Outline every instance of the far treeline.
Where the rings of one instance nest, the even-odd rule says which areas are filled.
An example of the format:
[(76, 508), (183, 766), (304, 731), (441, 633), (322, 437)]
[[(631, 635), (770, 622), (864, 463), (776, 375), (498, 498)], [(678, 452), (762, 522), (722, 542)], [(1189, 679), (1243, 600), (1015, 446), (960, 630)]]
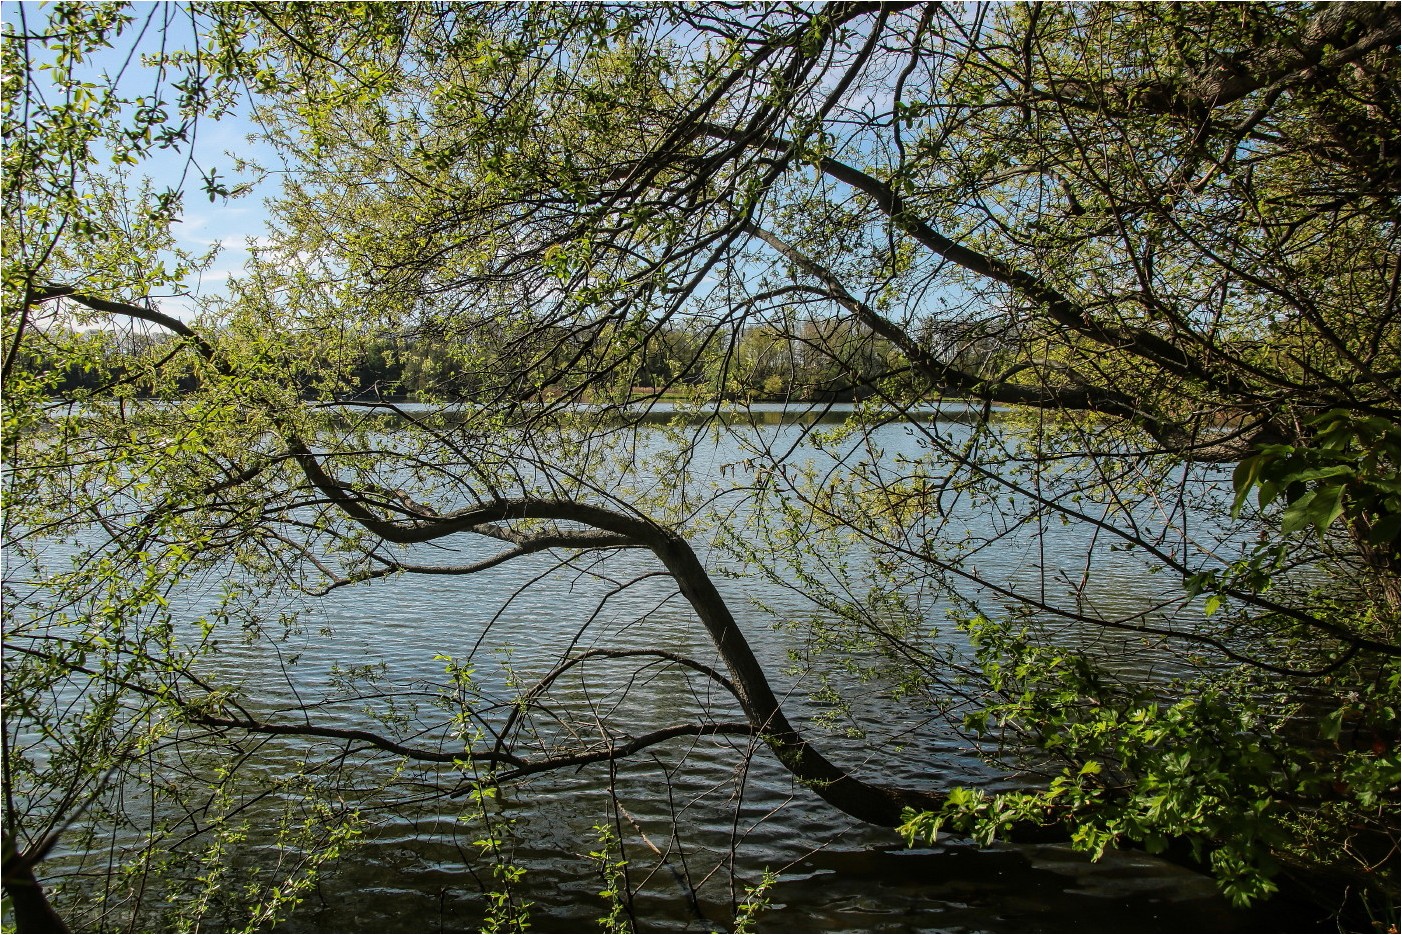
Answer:
[[(658, 325), (638, 343), (636, 366), (619, 368), (618, 379), (628, 381), (636, 396), (715, 397), (737, 402), (821, 402), (861, 400), (879, 389), (909, 391), (917, 381), (899, 349), (889, 340), (848, 319), (810, 319), (795, 323), (751, 325), (736, 329), (680, 325)], [(444, 340), (443, 334), (411, 329), (392, 333), (356, 333), (327, 344), (326, 352), (338, 358), (336, 368), (310, 367), (287, 376), (304, 398), (346, 400), (480, 401), (498, 390), (499, 376), (520, 367), (504, 348)], [(51, 383), (56, 397), (102, 392), (123, 384), (143, 387), (138, 395), (149, 395), (148, 383), (137, 376), (161, 372), (160, 385), (179, 394), (195, 391), (199, 380), (191, 368), (171, 367), (168, 358), (179, 349), (179, 339), (170, 334), (133, 329), (84, 331), (61, 327), (43, 335), (18, 363), (27, 373)], [(948, 348), (949, 356), (967, 369), (982, 370), (996, 362), (1007, 337), (951, 327), (925, 340)], [(588, 347), (601, 336), (591, 333), (586, 340), (561, 332), (557, 346), (561, 360)], [(552, 399), (560, 394), (521, 375), (518, 399)]]

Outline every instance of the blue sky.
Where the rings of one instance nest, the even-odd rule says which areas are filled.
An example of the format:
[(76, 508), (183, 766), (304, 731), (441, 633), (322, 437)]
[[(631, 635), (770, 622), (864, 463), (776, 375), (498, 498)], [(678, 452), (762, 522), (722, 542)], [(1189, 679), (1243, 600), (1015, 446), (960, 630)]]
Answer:
[[(221, 249), (212, 266), (201, 277), (186, 284), (193, 296), (222, 295), (229, 278), (238, 274), (249, 259), (248, 241), (265, 237), (268, 214), (263, 201), (278, 192), (280, 176), (274, 172), (260, 182), (253, 176), (235, 173), (236, 158), (252, 160), (271, 170), (280, 166), (275, 151), (266, 144), (249, 139), (258, 130), (250, 117), (249, 102), (244, 98), (234, 112), (217, 121), (201, 118), (193, 142), (181, 151), (157, 151), (131, 170), (133, 191), (144, 176), (152, 180), (156, 189), (184, 188), (184, 210), (179, 223), (172, 227), (178, 246), (200, 253), (217, 244)], [(114, 47), (92, 56), (93, 76), (121, 74), (120, 91), (131, 96), (149, 92), (154, 82), (153, 74), (130, 56), (135, 41), (137, 52), (156, 52), (164, 32), (168, 48), (187, 44), (192, 34), (178, 4), (139, 2), (128, 6), (134, 22), (112, 42)], [(44, 30), (53, 6), (47, 2), (3, 2), (3, 23), (19, 32), (22, 23), (31, 32)], [(211, 202), (201, 188), (200, 173), (189, 165), (191, 159), (204, 170), (218, 169), (220, 181), (231, 187), (244, 182), (257, 182), (243, 197)], [(195, 301), (182, 297), (160, 298), (161, 309), (187, 318), (195, 311)], [(40, 62), (43, 57), (36, 43), (28, 49)], [(43, 71), (35, 76), (42, 82)]]
[[(181, 221), (172, 228), (180, 247), (199, 251), (218, 244), (220, 251), (212, 266), (199, 281), (189, 283), (190, 291), (197, 295), (222, 294), (227, 280), (240, 272), (249, 258), (248, 243), (266, 239), (268, 213), (263, 202), (278, 192), (280, 176), (273, 172), (245, 195), (234, 199), (209, 201), (207, 195), (199, 189), (197, 178), (187, 184)], [(204, 122), (196, 142), (197, 157), (204, 166), (217, 165), (221, 171), (221, 177), (253, 182), (256, 178), (249, 176), (234, 177), (234, 157), (251, 158), (270, 169), (278, 165), (276, 155), (267, 144), (249, 142), (248, 138), (257, 129), (244, 113), (230, 115), (217, 123)], [(193, 311), (193, 303), (177, 298), (162, 302), (163, 309), (183, 316)]]

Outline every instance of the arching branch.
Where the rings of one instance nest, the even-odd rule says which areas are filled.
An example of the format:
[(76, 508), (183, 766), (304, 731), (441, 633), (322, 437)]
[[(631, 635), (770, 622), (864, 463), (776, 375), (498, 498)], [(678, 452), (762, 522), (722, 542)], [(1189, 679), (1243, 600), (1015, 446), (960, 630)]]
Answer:
[[(904, 809), (933, 810), (945, 801), (941, 793), (874, 784), (859, 778), (828, 760), (789, 722), (749, 642), (695, 552), (680, 535), (644, 517), (629, 515), (591, 504), (541, 498), (520, 498), (478, 505), (409, 524), (385, 520), (364, 504), (351, 487), (332, 477), (313, 453), (303, 448), (294, 454), (309, 480), (339, 506), (347, 516), (381, 537), (398, 542), (425, 542), (476, 529), (480, 525), (514, 519), (539, 519), (579, 522), (610, 533), (625, 536), (652, 552), (668, 570), (711, 638), (730, 674), (735, 694), (752, 730), (760, 736), (790, 772), (833, 806), (858, 819), (886, 827), (898, 825)], [(1048, 830), (1038, 826), (1026, 828), (1026, 834), (1045, 834)]]
[[(920, 217), (890, 185), (843, 162), (824, 156), (818, 160), (819, 169), (829, 176), (868, 196), (895, 226), (935, 254), (971, 272), (1007, 286), (1042, 309), (1054, 322), (1102, 345), (1135, 354), (1177, 376), (1216, 385), (1250, 399), (1254, 392), (1231, 374), (1211, 372), (1196, 359), (1176, 345), (1148, 331), (1101, 323), (1087, 310), (1040, 277), (969, 248), (941, 234)], [(696, 127), (696, 135), (731, 140), (737, 137), (738, 131), (706, 122)], [(788, 151), (793, 144), (778, 138), (756, 143), (774, 151)]]
[(923, 375), (943, 391), (966, 394), (1000, 403), (1075, 410), (1092, 410), (1127, 418), (1136, 418), (1144, 416), (1124, 394), (1095, 387), (1068, 389), (1024, 386), (986, 380), (935, 358), (903, 329), (854, 296), (832, 272), (773, 233), (748, 221), (744, 230), (770, 246), (804, 272), (819, 280), (827, 290), (825, 294), (845, 308), (875, 333), (896, 345)]
[(203, 337), (181, 320), (157, 311), (129, 303), (117, 301), (80, 292), (76, 287), (65, 285), (47, 285), (33, 291), (31, 301), (35, 304), (60, 299), (66, 299), (96, 310), (149, 322), (160, 326), (190, 341), (206, 360), (214, 361), (214, 349)]
[(656, 730), (615, 745), (533, 761), (525, 761), (495, 775), (498, 781), (509, 782), (531, 775), (571, 767), (578, 767), (594, 763), (624, 759), (652, 746), (683, 736), (712, 736), (717, 735), (752, 736), (759, 732), (748, 722), (721, 722), (717, 723), (678, 724)]
[(938, 359), (900, 327), (851, 294), (841, 281), (827, 268), (766, 229), (747, 221), (743, 230), (772, 247), (802, 271), (816, 278), (824, 287), (824, 294), (848, 310), (856, 319), (900, 349), (916, 369), (942, 391), (965, 394), (985, 401), (1068, 411), (1092, 411), (1125, 419), (1141, 426), (1166, 449), (1195, 461), (1237, 461), (1251, 446), (1254, 439), (1241, 438), (1239, 433), (1203, 442), (1153, 416), (1136, 406), (1130, 397), (1112, 389), (1084, 384), (1074, 387), (1028, 386), (1006, 382), (1022, 368), (1013, 368), (995, 379), (984, 379)]
[(431, 565), (400, 561), (375, 553), (371, 557), (382, 563), (380, 567), (335, 578), (325, 588), (310, 592), (314, 596), (323, 596), (336, 589), (401, 573), (430, 575), (463, 576), (485, 571), (521, 557), (553, 549), (615, 549), (638, 548), (637, 544), (622, 536), (598, 532), (554, 530), (534, 535), (525, 535), (497, 526), (483, 526), (472, 530), (479, 534), (516, 543), (515, 548), (505, 550), (480, 561), (459, 565)]

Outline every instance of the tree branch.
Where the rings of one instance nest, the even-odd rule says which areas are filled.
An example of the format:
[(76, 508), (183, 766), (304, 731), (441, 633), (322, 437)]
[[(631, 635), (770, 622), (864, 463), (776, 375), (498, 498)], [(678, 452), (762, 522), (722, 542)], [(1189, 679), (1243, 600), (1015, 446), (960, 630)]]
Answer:
[[(1206, 68), (1181, 80), (1117, 85), (1093, 88), (1098, 98), (1108, 93), (1122, 104), (1123, 112), (1174, 114), (1196, 119), (1206, 112), (1238, 101), (1250, 94), (1317, 67), (1334, 68), (1353, 62), (1376, 49), (1398, 43), (1399, 4), (1395, 2), (1345, 2), (1317, 4), (1317, 12), (1298, 41), (1248, 50), (1229, 57), (1218, 57)], [(1097, 111), (1105, 111), (1104, 105), (1096, 105)]]
[[(1176, 376), (1215, 385), (1250, 399), (1255, 394), (1230, 373), (1210, 373), (1201, 362), (1167, 340), (1144, 330), (1113, 326), (1097, 321), (1089, 311), (1036, 275), (979, 253), (946, 237), (917, 216), (905, 200), (887, 184), (851, 166), (825, 156), (816, 160), (822, 172), (867, 195), (886, 216), (901, 230), (939, 256), (967, 270), (1007, 286), (1046, 311), (1051, 320), (1102, 345), (1129, 352), (1157, 364)], [(740, 138), (738, 131), (710, 123), (700, 123), (695, 134), (729, 140)], [(794, 144), (773, 138), (755, 143), (773, 151), (788, 151)]]

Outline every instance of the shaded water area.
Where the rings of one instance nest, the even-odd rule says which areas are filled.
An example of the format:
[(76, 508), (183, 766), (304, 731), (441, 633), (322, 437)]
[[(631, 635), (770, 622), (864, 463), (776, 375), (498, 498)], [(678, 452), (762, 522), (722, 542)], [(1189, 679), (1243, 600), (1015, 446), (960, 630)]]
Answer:
[[(1231, 909), (1207, 878), (1144, 854), (1112, 854), (1097, 864), (1061, 845), (975, 847), (952, 837), (912, 850), (895, 833), (849, 820), (791, 778), (764, 745), (744, 737), (682, 737), (616, 764), (557, 770), (503, 787), (485, 810), (511, 864), (526, 870), (516, 890), (528, 902), (532, 931), (593, 931), (608, 911), (598, 857), (604, 827), (616, 842), (609, 860), (622, 860), (633, 922), (642, 931), (725, 931), (746, 890), (769, 872), (776, 878), (752, 926), (758, 931), (1308, 931), (1315, 912), (1281, 900), (1244, 912)], [(708, 638), (676, 591), (647, 554), (624, 551), (601, 565), (564, 565), (540, 555), (465, 577), (403, 576), (359, 584), (305, 604), (288, 597), (286, 610), (300, 614), (300, 628), (271, 653), (267, 642), (229, 640), (212, 659), (210, 677), (237, 684), (265, 716), (287, 716), (312, 699), (335, 696), (333, 676), (368, 666), (383, 686), (442, 685), (446, 655), (473, 661), (475, 682), (486, 696), (502, 699), (548, 672), (570, 648), (656, 649), (714, 661)], [(412, 768), (365, 810), (365, 842), (329, 869), (281, 931), (476, 931), (483, 923), (491, 862), (477, 842), (485, 834), (467, 795), (429, 795), (433, 785), (460, 786), (450, 767)], [(1013, 780), (986, 765), (960, 736), (939, 728), (935, 712), (911, 706), (884, 685), (855, 682), (835, 685), (852, 700), (848, 713), (827, 728), (807, 723), (811, 738), (832, 760), (868, 778), (934, 788), (962, 784), (1004, 789)], [(737, 718), (735, 703), (673, 668), (600, 660), (559, 679), (549, 695), (560, 720), (542, 726), (543, 742), (566, 735), (596, 714), (620, 734), (637, 735), (706, 714), (718, 720)], [(778, 622), (815, 612), (802, 593), (733, 568), (717, 581), (796, 723), (817, 715), (815, 671), (791, 656), (799, 637)], [(375, 729), (370, 713), (403, 712), (430, 732), (422, 740), (450, 744), (436, 711), (409, 711), (415, 696), (408, 689), (398, 696), (315, 703), (317, 724)], [(979, 555), (982, 574), (1009, 579), (1059, 560), (1075, 568), (1085, 544), (1069, 533), (1062, 542), (1009, 537), (1004, 552)], [(1158, 585), (1129, 560), (1098, 566), (1094, 590), (1107, 604), (1153, 601)], [(1168, 664), (1143, 645), (1124, 641), (1100, 647), (1113, 665), (1130, 674), (1151, 674)], [(756, 429), (780, 441), (813, 422), (813, 415), (755, 406)], [(257, 768), (274, 774), (307, 751), (295, 742), (263, 744)], [(702, 473), (746, 459), (722, 440), (697, 462)], [(886, 454), (914, 443), (899, 423), (876, 430)], [(454, 543), (453, 561), (477, 560), (495, 551), (490, 543)], [(937, 621), (947, 608), (934, 596), (922, 609)], [(968, 415), (930, 412), (926, 418), (957, 423)], [(254, 855), (274, 846), (255, 837), (248, 845)], [(838, 407), (823, 418), (838, 420), (851, 410)]]

